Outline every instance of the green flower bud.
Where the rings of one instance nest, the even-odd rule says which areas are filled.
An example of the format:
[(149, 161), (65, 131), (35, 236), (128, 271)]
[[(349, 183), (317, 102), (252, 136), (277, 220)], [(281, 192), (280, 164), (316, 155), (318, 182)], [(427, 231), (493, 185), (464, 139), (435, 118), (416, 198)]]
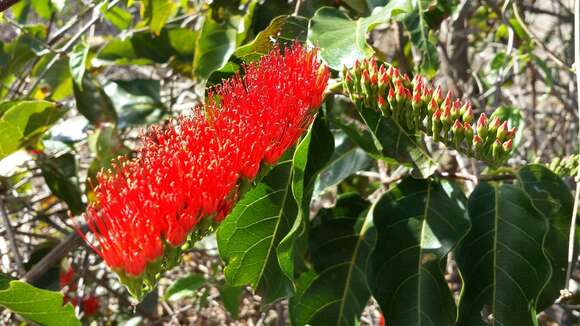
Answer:
[(438, 108), (437, 108), (432, 117), (432, 127), (433, 137), (435, 141), (437, 141), (441, 139), (440, 133), (442, 129), (442, 124), (441, 119), (442, 111)]
[(497, 132), (497, 138), (502, 142), (504, 142), (506, 139), (507, 141), (508, 129), (508, 123), (509, 122), (505, 121), (498, 127)]
[(488, 121), (486, 116), (483, 112), (479, 117), (478, 121), (477, 122), (477, 133), (481, 140), (485, 140), (488, 134), (488, 126), (487, 128)]
[(462, 113), (462, 120), (470, 124), (472, 123), (474, 118), (474, 114), (472, 109), (472, 105), (470, 101), (467, 101), (463, 106), (461, 109)]
[(465, 139), (469, 149), (471, 148), (473, 141), (474, 136), (474, 132), (472, 127), (470, 123), (464, 122), (463, 130), (464, 130)]

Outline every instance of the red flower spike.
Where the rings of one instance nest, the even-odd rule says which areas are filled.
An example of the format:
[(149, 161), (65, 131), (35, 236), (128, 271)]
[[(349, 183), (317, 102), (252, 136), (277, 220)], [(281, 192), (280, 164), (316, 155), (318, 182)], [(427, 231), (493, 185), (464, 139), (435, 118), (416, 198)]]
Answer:
[(238, 199), (238, 183), (242, 180), (254, 180), (262, 164), (273, 164), (294, 144), (309, 125), (322, 101), (329, 74), (329, 70), (318, 62), (316, 50), (307, 50), (297, 43), (281, 51), (277, 47), (255, 63), (245, 66), (243, 77), (238, 75), (209, 91), (208, 100), (203, 107), (198, 107), (192, 116), (182, 116), (162, 126), (153, 126), (143, 138), (143, 144), (134, 159), (120, 161), (108, 172), (101, 171), (97, 176), (98, 184), (94, 191), (96, 200), (90, 204), (84, 217), (96, 243), (89, 243), (111, 268), (132, 276), (141, 276), (149, 263), (155, 262), (164, 255), (165, 242), (175, 247), (181, 245), (202, 219), (208, 217), (218, 222), (225, 217)]

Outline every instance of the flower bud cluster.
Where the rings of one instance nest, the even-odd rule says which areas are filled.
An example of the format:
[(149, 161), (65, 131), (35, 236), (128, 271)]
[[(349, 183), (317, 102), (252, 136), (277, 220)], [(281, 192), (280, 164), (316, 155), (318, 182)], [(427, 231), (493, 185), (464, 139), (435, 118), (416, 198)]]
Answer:
[(441, 87), (433, 88), (426, 78), (418, 75), (411, 79), (407, 74), (401, 74), (398, 69), (392, 66), (378, 63), (375, 58), (368, 60), (356, 61), (352, 68), (343, 67), (343, 90), (359, 108), (378, 110), (385, 116), (393, 119), (402, 128), (409, 132), (422, 131), (433, 137), (433, 139), (468, 155), (493, 164), (497, 164), (506, 160), (511, 152), (516, 129), (515, 127), (509, 128), (508, 122), (495, 117), (489, 120), (485, 113), (481, 113), (476, 121), (471, 102), (455, 98), (450, 90), (444, 97)]
[(556, 174), (562, 177), (567, 176), (576, 176), (578, 172), (580, 165), (580, 154), (574, 154), (565, 158), (558, 157), (554, 159), (549, 163), (546, 166)]

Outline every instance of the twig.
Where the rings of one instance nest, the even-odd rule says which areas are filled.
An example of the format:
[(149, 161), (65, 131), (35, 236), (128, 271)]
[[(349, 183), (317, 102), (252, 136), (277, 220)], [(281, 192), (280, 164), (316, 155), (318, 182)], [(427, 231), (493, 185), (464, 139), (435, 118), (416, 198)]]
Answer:
[[(575, 179), (576, 187), (574, 205), (571, 221), (568, 251), (568, 264), (566, 274), (566, 281), (565, 288), (570, 290), (570, 281), (572, 272), (574, 257), (574, 248), (575, 236), (576, 222), (580, 197), (580, 168)], [(578, 108), (579, 113), (578, 116), (578, 129), (579, 150), (580, 148), (580, 0), (575, 0), (574, 13), (574, 42), (575, 62), (576, 82), (577, 86)]]
[(299, 12), (300, 6), (302, 1), (300, 0), (296, 0), (295, 8), (293, 14), (293, 16), (297, 16)]
[(517, 1), (513, 1), (512, 6), (516, 19), (524, 31), (533, 42), (541, 47), (554, 62), (563, 69), (572, 73), (574, 70), (563, 61), (542, 42), (535, 36), (527, 26), (525, 22), (522, 18), (520, 14), (519, 9), (517, 5)]
[[(65, 53), (73, 47), (81, 36), (94, 24), (101, 18), (101, 14), (96, 15), (84, 26), (61, 48), (57, 50), (60, 54)], [(26, 97), (30, 97), (35, 88), (37, 87), (40, 82), (56, 62), (60, 59), (60, 55), (55, 55), (42, 71), (37, 77), (35, 81), (31, 86), (28, 91)], [(121, 0), (114, 0), (110, 2), (106, 8), (106, 12), (112, 8), (118, 4)]]
[[(75, 231), (67, 236), (64, 240), (53, 249), (37, 263), (26, 273), (22, 279), (23, 281), (31, 283), (38, 279), (40, 277), (63, 258), (71, 251), (78, 247), (81, 242), (81, 238)], [(85, 224), (84, 226), (81, 226), (81, 230), (85, 232), (87, 228)]]
[(12, 248), (14, 258), (18, 271), (22, 276), (26, 271), (24, 267), (23, 262), (18, 249), (14, 232), (6, 211), (3, 198), (0, 198), (0, 215), (2, 219), (6, 229), (6, 233), (8, 237), (8, 240)]
[(0, 0), (0, 13), (8, 9), (12, 6), (19, 2), (21, 0)]

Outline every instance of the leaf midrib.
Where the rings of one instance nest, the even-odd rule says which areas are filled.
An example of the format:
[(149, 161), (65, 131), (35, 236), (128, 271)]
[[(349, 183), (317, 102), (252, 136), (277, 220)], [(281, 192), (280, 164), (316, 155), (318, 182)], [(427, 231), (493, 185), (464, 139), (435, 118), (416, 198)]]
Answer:
[(361, 227), (357, 242), (354, 249), (350, 259), (349, 264), (346, 281), (341, 298), (339, 309), (339, 312), (337, 320), (337, 325), (340, 325), (340, 322), (343, 318), (345, 304), (347, 300), (348, 291), (351, 283), (353, 267), (355, 266), (356, 260), (360, 246), (360, 245), (364, 240), (369, 221), (371, 220), (369, 216), (365, 217), (365, 221)]

